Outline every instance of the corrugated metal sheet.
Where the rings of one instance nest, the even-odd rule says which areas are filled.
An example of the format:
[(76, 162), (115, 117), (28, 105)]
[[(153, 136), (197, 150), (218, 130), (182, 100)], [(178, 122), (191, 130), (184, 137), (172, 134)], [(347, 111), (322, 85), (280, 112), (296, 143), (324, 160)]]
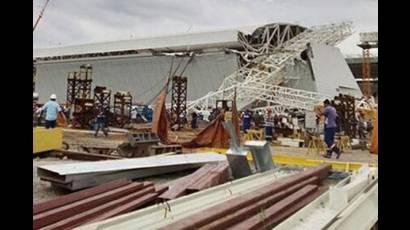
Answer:
[(135, 50), (158, 49), (168, 48), (173, 49), (186, 49), (200, 47), (225, 47), (231, 45), (238, 45), (238, 30), (225, 30), (221, 31), (185, 34), (171, 36), (137, 39), (88, 44), (60, 47), (55, 48), (39, 49), (33, 50), (33, 58), (37, 58), (57, 56), (72, 55), (95, 53), (99, 53), (119, 51)]
[[(91, 64), (93, 68), (93, 88), (97, 85), (102, 86), (106, 86), (114, 92), (119, 91), (130, 91), (133, 97), (133, 102), (147, 102), (157, 95), (161, 88), (164, 84), (169, 72), (172, 60), (171, 56), (147, 56), (143, 57), (129, 56), (122, 56), (120, 57), (110, 57), (90, 59), (83, 59), (51, 62), (39, 62), (37, 65), (37, 72), (35, 89), (39, 94), (39, 101), (44, 102), (48, 100), (49, 96), (53, 93), (57, 94), (58, 101), (64, 102), (66, 97), (67, 81), (67, 72), (78, 71), (81, 64)], [(219, 87), (224, 78), (228, 76), (238, 68), (237, 57), (235, 54), (226, 54), (223, 52), (216, 52), (195, 56), (183, 75), (188, 77), (188, 100), (196, 99)], [(177, 74), (182, 70), (189, 58), (176, 58), (174, 60), (174, 69), (182, 59), (181, 67)]]

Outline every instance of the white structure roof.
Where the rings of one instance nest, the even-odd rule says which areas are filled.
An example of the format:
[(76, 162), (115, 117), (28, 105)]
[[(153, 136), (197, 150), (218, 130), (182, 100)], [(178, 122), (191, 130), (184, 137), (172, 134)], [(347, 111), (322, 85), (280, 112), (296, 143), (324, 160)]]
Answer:
[(214, 47), (226, 47), (234, 45), (238, 45), (238, 30), (225, 30), (221, 31), (205, 32), (197, 33), (183, 34), (170, 36), (136, 39), (116, 41), (79, 45), (52, 48), (38, 49), (33, 50), (33, 58), (51, 57), (56, 56), (75, 55), (95, 53), (100, 53), (121, 51), (138, 50), (161, 49), (169, 49), (171, 50), (186, 49)]
[[(361, 40), (361, 38), (358, 32), (353, 34), (343, 41), (336, 46), (336, 47), (340, 49), (345, 58), (361, 58), (362, 56), (362, 48), (356, 45), (361, 43), (360, 38)], [(375, 48), (370, 50), (370, 56), (373, 57), (378, 57), (378, 50), (379, 49)]]

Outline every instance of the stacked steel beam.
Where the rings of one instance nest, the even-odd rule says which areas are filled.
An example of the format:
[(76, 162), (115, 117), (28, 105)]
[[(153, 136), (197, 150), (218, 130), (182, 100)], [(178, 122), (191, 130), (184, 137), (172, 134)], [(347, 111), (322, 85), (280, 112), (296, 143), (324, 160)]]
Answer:
[(175, 183), (169, 187), (169, 190), (163, 193), (159, 198), (163, 200), (169, 200), (191, 193), (204, 190), (211, 187), (227, 182), (230, 177), (229, 170), (229, 164), (225, 161), (217, 164), (207, 164), (203, 166), (197, 170), (193, 173), (180, 179)]
[(194, 214), (178, 220), (162, 228), (163, 229), (226, 229), (270, 229), (307, 204), (324, 192), (320, 187), (321, 181), (326, 178), (331, 168), (331, 165), (324, 165), (316, 168), (306, 170), (298, 174), (278, 180), (251, 193), (248, 193), (218, 204), (201, 211)]
[(122, 214), (126, 213), (151, 204), (157, 200), (158, 196), (168, 189), (164, 186), (160, 188), (154, 186), (152, 182), (133, 182), (121, 179), (107, 183), (88, 189), (62, 196), (52, 200), (33, 205), (33, 229), (70, 229), (88, 223), (99, 221)]

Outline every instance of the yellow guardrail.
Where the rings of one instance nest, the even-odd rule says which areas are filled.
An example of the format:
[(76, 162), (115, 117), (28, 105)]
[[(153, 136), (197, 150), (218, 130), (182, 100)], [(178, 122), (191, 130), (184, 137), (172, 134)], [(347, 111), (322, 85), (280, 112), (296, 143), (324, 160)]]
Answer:
[[(272, 158), (275, 164), (286, 165), (294, 165), (308, 167), (313, 167), (318, 166), (322, 164), (332, 164), (332, 169), (340, 171), (355, 171), (359, 169), (363, 164), (367, 164), (371, 167), (377, 167), (377, 165), (372, 163), (354, 162), (346, 162), (327, 160), (314, 159), (310, 159), (305, 157), (296, 157), (292, 156), (280, 155), (275, 154)], [(222, 154), (226, 154), (227, 149), (217, 148), (200, 148), (199, 151), (208, 152), (216, 152)], [(246, 158), (250, 161), (253, 161), (252, 156), (249, 152)]]
[(33, 128), (33, 154), (37, 154), (43, 152), (62, 148), (63, 136), (63, 132), (61, 128), (50, 129), (46, 129), (42, 127), (35, 127), (37, 128)]

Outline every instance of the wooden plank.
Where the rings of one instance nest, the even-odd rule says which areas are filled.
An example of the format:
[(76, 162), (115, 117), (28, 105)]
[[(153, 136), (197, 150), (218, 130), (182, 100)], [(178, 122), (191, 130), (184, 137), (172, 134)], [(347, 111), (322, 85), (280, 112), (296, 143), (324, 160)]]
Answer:
[(107, 192), (103, 193), (84, 199), (71, 203), (67, 205), (50, 210), (37, 214), (33, 216), (33, 228), (36, 229), (49, 225), (63, 219), (67, 218), (76, 214), (110, 201), (136, 191), (143, 187), (143, 183), (132, 183)]
[(65, 205), (72, 203), (76, 201), (90, 197), (102, 193), (112, 190), (116, 188), (130, 184), (131, 182), (130, 180), (122, 179), (118, 179), (98, 186), (73, 193), (58, 197), (54, 199), (47, 201), (39, 203), (33, 205), (33, 215), (42, 212), (59, 207)]
[(141, 190), (125, 196), (100, 205), (93, 208), (88, 209), (50, 225), (49, 225), (42, 229), (46, 230), (47, 229), (63, 229), (72, 228), (78, 226), (87, 222), (90, 220), (107, 212), (110, 212), (110, 210), (117, 208), (130, 203), (134, 203), (136, 199), (141, 203), (140, 197), (141, 198), (148, 194), (151, 195), (153, 194), (156, 195), (154, 192), (154, 187), (151, 185)]

